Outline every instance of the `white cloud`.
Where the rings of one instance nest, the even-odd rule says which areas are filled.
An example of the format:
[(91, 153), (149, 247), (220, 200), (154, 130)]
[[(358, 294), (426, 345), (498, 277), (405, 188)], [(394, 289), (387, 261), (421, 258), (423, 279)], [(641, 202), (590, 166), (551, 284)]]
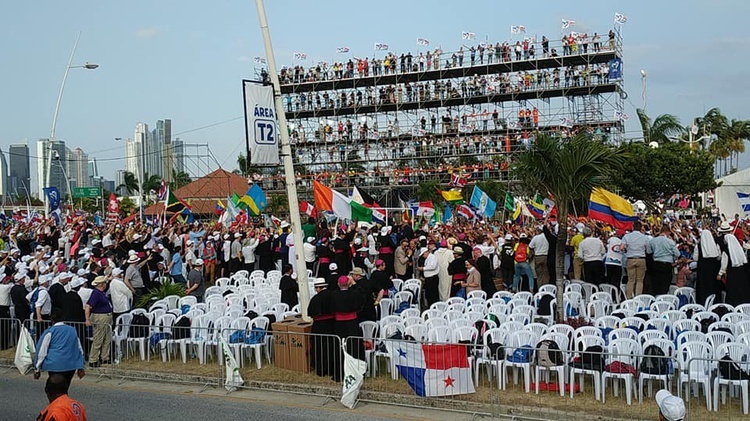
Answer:
[(156, 37), (161, 34), (161, 30), (156, 27), (143, 27), (135, 30), (135, 37), (140, 38), (147, 39)]

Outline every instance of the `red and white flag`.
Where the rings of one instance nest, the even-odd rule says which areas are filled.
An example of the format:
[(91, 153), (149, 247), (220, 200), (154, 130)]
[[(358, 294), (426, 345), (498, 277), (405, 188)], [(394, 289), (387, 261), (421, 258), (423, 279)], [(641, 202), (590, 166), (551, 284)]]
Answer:
[(455, 172), (451, 174), (451, 180), (449, 184), (452, 187), (457, 187), (461, 188), (465, 186), (471, 176), (470, 174), (465, 175), (461, 175)]
[(317, 213), (316, 209), (313, 205), (308, 202), (304, 200), (302, 200), (301, 202), (300, 200), (299, 210), (303, 213), (309, 215), (307, 216), (315, 217)]

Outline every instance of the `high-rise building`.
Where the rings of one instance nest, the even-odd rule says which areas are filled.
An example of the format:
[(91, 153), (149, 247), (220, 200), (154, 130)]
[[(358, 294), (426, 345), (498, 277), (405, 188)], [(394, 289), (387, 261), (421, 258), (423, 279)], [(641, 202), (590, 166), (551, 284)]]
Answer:
[(139, 178), (141, 165), (140, 161), (142, 148), (142, 144), (131, 139), (127, 139), (125, 143), (126, 149), (126, 166), (125, 171), (132, 173)]
[(77, 148), (70, 152), (68, 163), (69, 163), (68, 170), (68, 176), (71, 181), (75, 180), (75, 185), (78, 187), (86, 187), (90, 186), (89, 163), (89, 156), (81, 148)]
[(184, 142), (178, 138), (171, 142), (171, 167), (174, 172), (177, 173), (185, 171), (184, 162)]
[(37, 150), (38, 190), (41, 198), (43, 194), (43, 188), (52, 186), (57, 187), (62, 196), (69, 194), (69, 187), (66, 180), (67, 152), (65, 141), (57, 140), (52, 141), (52, 163), (50, 173), (50, 181), (48, 186), (46, 182), (46, 177), (48, 165), (49, 149), (49, 139), (39, 139), (37, 142)]
[(0, 153), (0, 196), (2, 196), (4, 202), (8, 197), (8, 195), (12, 193), (9, 188), (8, 177), (8, 164), (6, 160), (5, 155), (1, 150)]
[(151, 136), (153, 144), (158, 146), (160, 161), (154, 164), (162, 167), (160, 173), (167, 181), (171, 180), (172, 167), (171, 158), (171, 119), (165, 119), (163, 120), (158, 120), (156, 124), (156, 128), (151, 132)]
[(115, 177), (113, 188), (110, 190), (120, 195), (127, 193), (124, 188), (120, 189), (119, 187), (125, 184), (125, 174), (129, 170), (117, 170)]
[(9, 146), (9, 152), (8, 156), (9, 166), (9, 193), (16, 194), (20, 197), (26, 197), (31, 195), (31, 188), (29, 152), (29, 148), (27, 144), (14, 144)]
[(101, 183), (95, 180), (99, 178), (98, 167), (96, 158), (94, 158), (89, 160), (87, 164), (89, 179), (89, 186), (97, 186)]

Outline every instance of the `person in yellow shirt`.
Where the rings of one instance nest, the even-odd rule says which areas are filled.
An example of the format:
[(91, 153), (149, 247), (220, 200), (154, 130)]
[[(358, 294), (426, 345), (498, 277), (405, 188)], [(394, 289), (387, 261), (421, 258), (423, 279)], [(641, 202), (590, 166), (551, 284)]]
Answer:
[(86, 421), (87, 419), (85, 408), (80, 402), (71, 398), (67, 395), (67, 382), (64, 376), (59, 373), (50, 373), (50, 374), (45, 386), (45, 392), (50, 403), (37, 417), (37, 421)]
[(573, 253), (573, 279), (577, 280), (581, 280), (582, 278), (583, 259), (578, 256), (578, 249), (579, 245), (584, 238), (582, 232), (585, 224), (579, 222), (576, 226), (576, 233), (570, 240), (569, 244), (574, 248)]

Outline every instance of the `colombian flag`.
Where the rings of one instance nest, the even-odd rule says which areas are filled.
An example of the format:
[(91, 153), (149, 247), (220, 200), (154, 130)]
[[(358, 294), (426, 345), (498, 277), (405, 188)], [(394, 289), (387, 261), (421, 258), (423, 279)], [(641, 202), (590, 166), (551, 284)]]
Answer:
[(596, 188), (591, 192), (588, 217), (611, 225), (617, 229), (632, 229), (634, 221), (638, 219), (635, 215), (629, 202), (623, 198), (609, 191), (600, 188)]
[(546, 208), (545, 210), (545, 206), (543, 203), (543, 199), (538, 194), (534, 199), (529, 202), (529, 209), (532, 214), (538, 219), (543, 219)]

